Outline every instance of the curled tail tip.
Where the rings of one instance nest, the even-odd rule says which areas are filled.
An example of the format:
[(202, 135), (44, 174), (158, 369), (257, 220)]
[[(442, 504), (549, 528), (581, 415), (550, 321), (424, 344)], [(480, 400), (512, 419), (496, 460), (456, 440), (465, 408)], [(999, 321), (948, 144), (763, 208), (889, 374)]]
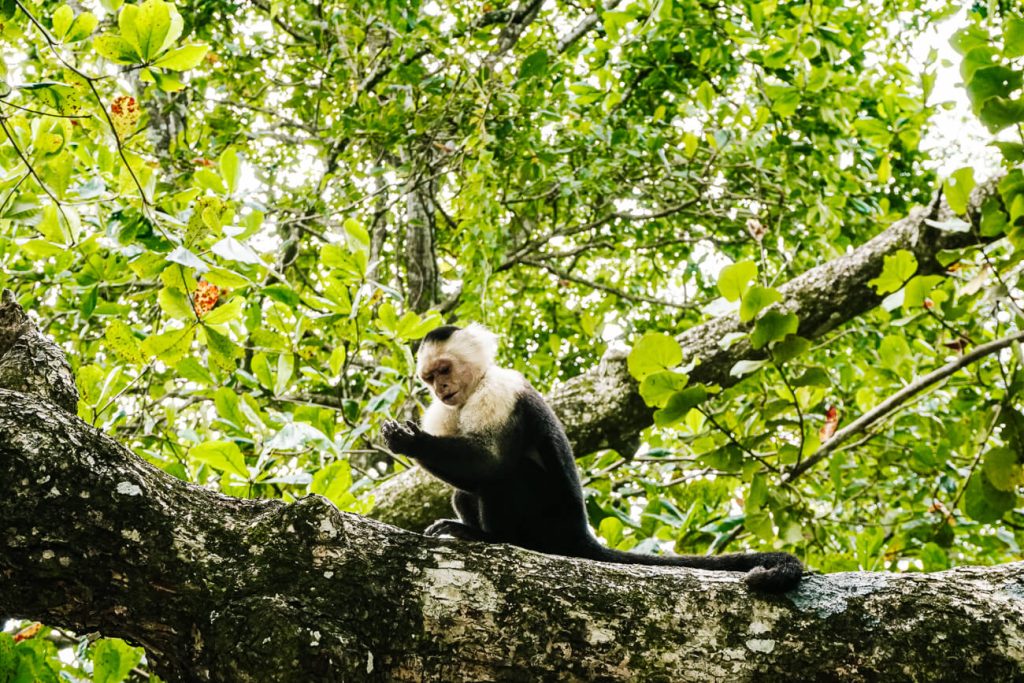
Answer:
[(786, 592), (796, 587), (802, 578), (803, 568), (799, 561), (794, 557), (790, 556), (779, 563), (769, 567), (759, 566), (752, 568), (744, 577), (744, 582), (753, 590), (776, 593)]

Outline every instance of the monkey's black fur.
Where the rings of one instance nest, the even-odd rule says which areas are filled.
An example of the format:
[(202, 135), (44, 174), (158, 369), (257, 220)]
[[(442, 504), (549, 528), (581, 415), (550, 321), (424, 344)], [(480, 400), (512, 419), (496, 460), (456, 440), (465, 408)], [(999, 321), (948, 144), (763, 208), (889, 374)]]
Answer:
[(468, 540), (508, 543), (536, 551), (609, 562), (677, 566), (715, 570), (747, 572), (744, 580), (751, 588), (779, 593), (797, 586), (803, 571), (798, 558), (786, 553), (738, 553), (715, 556), (659, 556), (621, 552), (604, 547), (592, 536), (587, 522), (583, 494), (568, 439), (560, 422), (539, 394), (526, 384), (506, 422), (489, 433), (452, 436), (434, 436), (423, 431), (414, 423), (386, 422), (381, 433), (391, 450), (416, 459), (429, 472), (456, 488), (452, 501), (460, 520), (439, 520), (426, 530), (427, 535), (446, 534)]

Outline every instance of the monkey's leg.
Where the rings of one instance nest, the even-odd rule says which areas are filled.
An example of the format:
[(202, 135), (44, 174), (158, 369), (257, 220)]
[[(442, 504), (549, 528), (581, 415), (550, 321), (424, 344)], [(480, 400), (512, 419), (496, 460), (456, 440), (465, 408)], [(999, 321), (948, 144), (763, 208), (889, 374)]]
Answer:
[(452, 500), (452, 504), (459, 518), (464, 524), (478, 528), (482, 528), (479, 504), (478, 498), (474, 495), (465, 491), (457, 490), (453, 493)]

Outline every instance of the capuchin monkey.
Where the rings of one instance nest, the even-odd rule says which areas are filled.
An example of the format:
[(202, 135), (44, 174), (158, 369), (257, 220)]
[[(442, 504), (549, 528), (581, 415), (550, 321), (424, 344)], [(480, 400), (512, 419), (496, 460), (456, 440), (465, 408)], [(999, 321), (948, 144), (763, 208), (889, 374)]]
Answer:
[(380, 431), (389, 449), (414, 459), (429, 472), (454, 487), (453, 505), (460, 519), (439, 519), (424, 532), (428, 535), (449, 535), (460, 539), (511, 544), (539, 552), (618, 563), (677, 566), (713, 570), (746, 572), (745, 581), (752, 589), (781, 593), (798, 585), (803, 571), (798, 558), (786, 553), (738, 553), (715, 556), (659, 556), (617, 551), (602, 546), (589, 530), (582, 491), (570, 445), (561, 423), (536, 390), (516, 371), (495, 366), (497, 336), (477, 324), (463, 328), (442, 325), (425, 336), (418, 355), (417, 372), (435, 397), (420, 425), (387, 421)]

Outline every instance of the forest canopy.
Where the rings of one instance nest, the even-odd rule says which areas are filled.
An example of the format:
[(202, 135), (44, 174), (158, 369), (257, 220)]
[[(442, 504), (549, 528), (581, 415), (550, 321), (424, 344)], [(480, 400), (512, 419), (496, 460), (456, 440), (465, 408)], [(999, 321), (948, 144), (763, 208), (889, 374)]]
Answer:
[[(617, 389), (641, 406), (625, 437), (589, 442), (573, 433), (589, 414), (561, 415), (577, 448), (591, 526), (607, 546), (645, 551), (789, 550), (817, 571), (925, 572), (1019, 559), (1024, 538), (1024, 433), (1021, 264), (1024, 240), (1024, 14), (1013, 0), (961, 3), (923, 0), (714, 2), (710, 0), (455, 2), (372, 0), (368, 2), (0, 0), (0, 282), (66, 355), (78, 382), (78, 416), (172, 476), (237, 497), (294, 500), (319, 493), (343, 511), (368, 514), (411, 465), (383, 450), (377, 431), (383, 420), (417, 418), (430, 396), (415, 376), (415, 342), (439, 324), (481, 322), (501, 335), (500, 361), (524, 374), (542, 393), (555, 394), (611, 358), (625, 359), (628, 374)], [(25, 633), (0, 598), (0, 660), (44, 679), (58, 670), (107, 682), (138, 675), (142, 649), (48, 629)], [(803, 316), (783, 286), (864, 246), (915, 211), (942, 240), (892, 250), (861, 289), (814, 292), (835, 304), (826, 326)], [(977, 162), (940, 177), (944, 147), (922, 144), (931, 135), (958, 145), (957, 131), (936, 130), (936, 78), (958, 77), (1000, 170)], [(723, 316), (738, 326), (713, 343), (743, 356), (712, 380), (680, 335)], [(952, 24), (952, 42), (921, 56), (920, 42)]]

